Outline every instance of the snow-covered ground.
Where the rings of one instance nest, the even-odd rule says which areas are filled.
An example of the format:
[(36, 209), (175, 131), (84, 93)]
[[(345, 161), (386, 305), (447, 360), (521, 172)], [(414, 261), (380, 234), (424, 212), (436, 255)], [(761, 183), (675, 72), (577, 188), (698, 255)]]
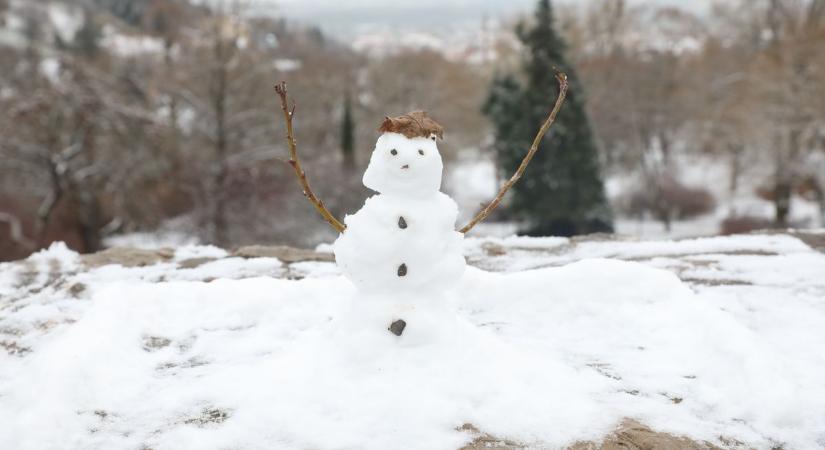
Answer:
[(21, 262), (0, 264), (0, 449), (456, 449), (473, 439), (472, 428), (532, 448), (561, 448), (583, 440), (597, 442), (628, 417), (657, 430), (728, 448), (825, 448), (825, 255), (790, 235), (735, 236), (676, 241), (587, 240), (555, 238), (467, 238), (464, 251), (471, 265), (449, 303), (408, 312), (408, 330), (399, 339), (371, 320), (355, 291), (330, 262), (237, 257), (215, 247), (189, 246), (154, 251), (158, 263), (137, 267), (101, 264), (101, 260), (78, 255), (58, 244)]

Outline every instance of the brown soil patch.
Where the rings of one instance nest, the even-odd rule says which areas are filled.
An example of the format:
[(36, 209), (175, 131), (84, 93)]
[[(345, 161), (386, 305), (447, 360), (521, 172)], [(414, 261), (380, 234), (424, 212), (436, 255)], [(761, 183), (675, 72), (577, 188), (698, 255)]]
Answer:
[[(721, 448), (708, 442), (698, 442), (685, 437), (654, 431), (648, 427), (632, 419), (625, 419), (614, 432), (605, 437), (601, 443), (589, 442), (578, 442), (567, 448), (567, 450), (721, 450)], [(534, 448), (541, 449), (545, 447), (527, 445), (496, 437), (482, 432), (471, 424), (465, 424), (458, 430), (467, 431), (477, 436), (473, 441), (458, 450), (524, 450)]]

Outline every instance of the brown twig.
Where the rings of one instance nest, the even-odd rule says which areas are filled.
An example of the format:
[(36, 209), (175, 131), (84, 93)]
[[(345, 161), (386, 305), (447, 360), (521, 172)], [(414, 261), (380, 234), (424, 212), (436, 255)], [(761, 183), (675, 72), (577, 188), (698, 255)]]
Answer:
[(315, 195), (311, 189), (304, 170), (302, 168), (298, 158), (296, 142), (293, 132), (293, 126), (292, 119), (295, 108), (294, 102), (290, 110), (288, 106), (289, 103), (286, 82), (283, 81), (275, 86), (275, 91), (279, 95), (287, 131), (287, 140), (289, 148), (290, 159), (287, 161), (296, 173), (304, 195), (327, 222), (339, 233), (343, 232), (347, 227), (334, 217), (334, 216)]
[(568, 86), (567, 76), (563, 73), (557, 71), (556, 78), (559, 84), (559, 92), (552, 110), (535, 137), (530, 149), (524, 158), (516, 171), (507, 182), (506, 181), (494, 199), (483, 209), (466, 225), (459, 231), (465, 233), (469, 232), (473, 227), (485, 219), (499, 204), (509, 189), (520, 179), (529, 163), (538, 149), (540, 143), (546, 133), (554, 121), (565, 99)]

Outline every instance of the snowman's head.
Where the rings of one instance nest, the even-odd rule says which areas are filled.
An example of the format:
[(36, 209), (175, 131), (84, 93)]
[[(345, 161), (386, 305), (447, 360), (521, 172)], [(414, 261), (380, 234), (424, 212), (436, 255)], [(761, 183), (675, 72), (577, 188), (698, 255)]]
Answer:
[(435, 140), (436, 136), (423, 137), (419, 136), (409, 137), (397, 132), (385, 132), (379, 137), (362, 181), (366, 187), (383, 194), (417, 196), (433, 193), (440, 189), (443, 165)]

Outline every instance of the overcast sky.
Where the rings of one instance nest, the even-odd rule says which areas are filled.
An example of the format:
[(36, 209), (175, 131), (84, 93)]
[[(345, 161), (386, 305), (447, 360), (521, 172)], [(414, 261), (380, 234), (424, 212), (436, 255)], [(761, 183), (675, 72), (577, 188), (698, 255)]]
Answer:
[[(390, 29), (402, 31), (430, 31), (437, 30), (444, 31), (446, 27), (463, 22), (480, 22), (482, 17), (507, 18), (527, 13), (534, 8), (536, 0), (421, 0), (407, 1), (369, 0), (252, 0), (260, 2), (269, 10), (276, 14), (307, 24), (316, 24), (329, 33), (336, 35), (348, 34), (371, 27)], [(632, 4), (647, 3), (678, 6), (699, 13), (705, 12), (712, 0), (628, 0)], [(576, 0), (556, 0), (569, 4), (581, 3)]]

